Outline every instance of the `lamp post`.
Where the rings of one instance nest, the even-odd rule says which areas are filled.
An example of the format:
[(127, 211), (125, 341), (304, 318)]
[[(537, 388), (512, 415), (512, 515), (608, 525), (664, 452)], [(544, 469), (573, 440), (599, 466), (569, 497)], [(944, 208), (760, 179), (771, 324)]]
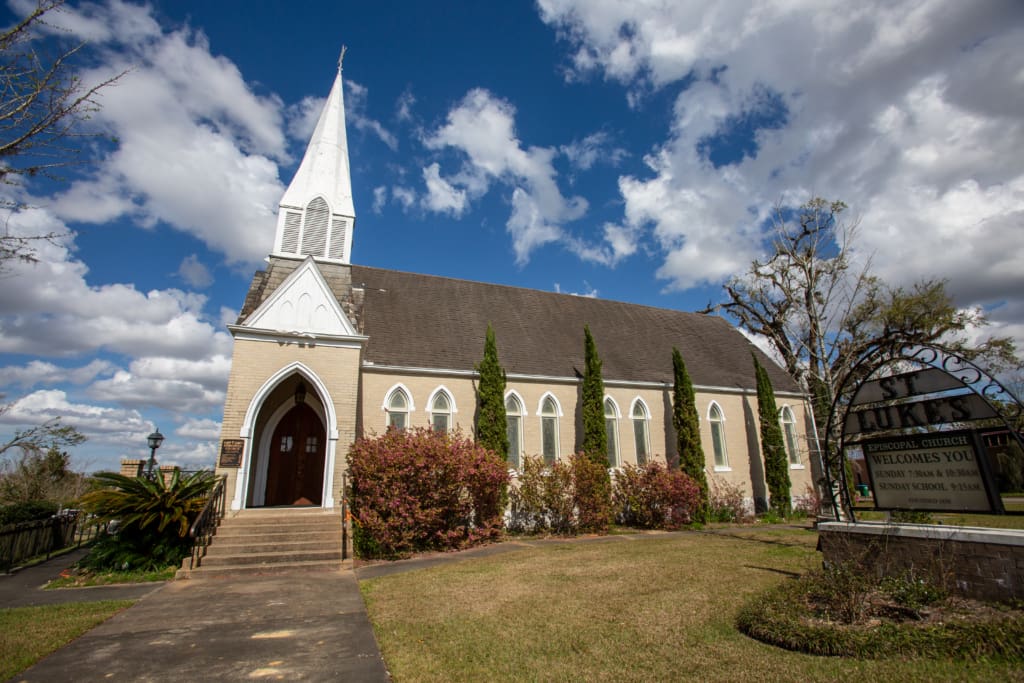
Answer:
[(165, 437), (160, 433), (158, 428), (146, 438), (151, 451), (151, 454), (148, 463), (146, 475), (148, 479), (154, 479), (155, 453), (160, 446)]

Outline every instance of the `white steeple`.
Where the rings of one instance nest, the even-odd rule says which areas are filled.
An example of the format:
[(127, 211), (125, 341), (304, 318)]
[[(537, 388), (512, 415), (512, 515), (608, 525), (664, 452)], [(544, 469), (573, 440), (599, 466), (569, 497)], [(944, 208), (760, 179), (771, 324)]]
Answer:
[(278, 220), (273, 254), (280, 256), (307, 256), (345, 263), (350, 263), (352, 238), (355, 216), (352, 194), (345, 123), (342, 71), (343, 48), (335, 80), (299, 168), (279, 204)]

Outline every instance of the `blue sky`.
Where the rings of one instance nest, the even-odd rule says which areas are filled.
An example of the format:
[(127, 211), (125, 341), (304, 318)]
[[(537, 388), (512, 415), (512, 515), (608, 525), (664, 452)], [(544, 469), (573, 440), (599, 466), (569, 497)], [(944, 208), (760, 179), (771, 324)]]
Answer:
[[(272, 245), (276, 207), (332, 82), (341, 45), (347, 45), (344, 73), (356, 219), (354, 263), (693, 310), (720, 298), (722, 280), (741, 271), (765, 248), (766, 219), (776, 205), (794, 206), (815, 195), (845, 200), (860, 223), (857, 254), (892, 284), (946, 277), (959, 305), (984, 307), (996, 332), (1024, 340), (1024, 120), (1024, 6), (1012, 1), (833, 2), (623, 3), (612, 0), (543, 0), (501, 3), (72, 2), (57, 20), (57, 40), (87, 40), (80, 67), (86, 83), (131, 68), (115, 86), (105, 90), (90, 126), (109, 137), (60, 183), (38, 180), (2, 191), (30, 207), (7, 216), (7, 229), (18, 235), (68, 230), (61, 244), (43, 246), (36, 266), (15, 265), (0, 279), (0, 391), (9, 407), (0, 417), (0, 439), (22, 426), (60, 415), (90, 437), (74, 460), (83, 469), (113, 467), (122, 456), (145, 457), (145, 435), (156, 425), (166, 436), (161, 461), (212, 464), (231, 352), (225, 323), (233, 321), (252, 275)], [(12, 0), (2, 21), (27, 10), (25, 0)]]

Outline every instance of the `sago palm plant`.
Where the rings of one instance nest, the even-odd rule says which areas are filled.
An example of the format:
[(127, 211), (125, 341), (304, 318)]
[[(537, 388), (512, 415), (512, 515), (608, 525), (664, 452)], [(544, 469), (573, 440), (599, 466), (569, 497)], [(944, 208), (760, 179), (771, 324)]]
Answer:
[(176, 469), (167, 483), (161, 475), (151, 479), (143, 477), (128, 477), (115, 473), (98, 473), (93, 477), (99, 488), (85, 495), (81, 501), (84, 508), (96, 516), (98, 523), (117, 522), (117, 532), (101, 538), (84, 562), (94, 568), (139, 569), (155, 569), (179, 563), (189, 550), (188, 530), (192, 521), (201, 510), (215, 482), (215, 475), (209, 471), (201, 471), (183, 478)]

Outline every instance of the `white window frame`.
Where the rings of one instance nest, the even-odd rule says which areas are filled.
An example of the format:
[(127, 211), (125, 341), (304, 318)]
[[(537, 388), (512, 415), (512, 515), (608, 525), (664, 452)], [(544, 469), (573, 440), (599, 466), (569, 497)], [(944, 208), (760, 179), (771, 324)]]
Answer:
[[(613, 469), (621, 466), (621, 453), (619, 435), (618, 423), (621, 416), (617, 402), (610, 396), (606, 395), (602, 403), (605, 429), (608, 436), (607, 453), (608, 467)], [(611, 420), (611, 429), (608, 435), (609, 420)], [(609, 415), (609, 406), (611, 409), (611, 415)]]
[(786, 446), (790, 469), (804, 469), (805, 467), (801, 460), (799, 450), (795, 416), (791, 408), (787, 405), (784, 405), (780, 411), (780, 422)]
[[(405, 426), (401, 429), (408, 429), (411, 425), (411, 416), (415, 409), (412, 392), (402, 383), (397, 383), (390, 388), (385, 394), (381, 407), (385, 415), (385, 430), (391, 426), (391, 413), (403, 413), (405, 416)], [(391, 408), (391, 402), (393, 395), (397, 392), (403, 394), (406, 400), (407, 407), (405, 411), (393, 411)]]
[[(710, 427), (712, 442), (712, 448), (714, 460), (714, 471), (719, 472), (727, 472), (732, 470), (729, 461), (725, 426), (726, 420), (725, 412), (717, 402), (713, 400), (709, 403), (707, 414), (707, 418)], [(719, 463), (718, 452), (720, 449), (722, 458), (721, 456), (722, 464)], [(713, 414), (717, 411), (718, 417), (714, 419)]]
[[(636, 464), (640, 466), (651, 461), (650, 438), (650, 411), (645, 401), (641, 397), (636, 397), (632, 402), (630, 409), (630, 417), (633, 430), (633, 439)], [(639, 422), (643, 433), (641, 434), (645, 451), (643, 464), (640, 460), (640, 451), (636, 448), (637, 440), (637, 436), (636, 431)], [(635, 415), (638, 407), (644, 415), (640, 416)]]
[[(547, 455), (544, 451), (544, 426), (545, 420), (553, 420), (554, 428), (554, 447), (555, 451), (550, 462), (555, 462), (559, 460), (560, 456), (560, 419), (563, 415), (560, 403), (557, 398), (550, 392), (546, 392), (539, 400), (537, 413), (540, 418), (540, 430), (541, 446), (540, 453), (549, 465)], [(555, 410), (553, 415), (544, 411), (544, 405), (549, 398)]]
[[(452, 394), (443, 384), (435, 389), (430, 395), (427, 402), (429, 417), (429, 424), (431, 429), (434, 429), (434, 415), (445, 415), (447, 423), (446, 432), (451, 432), (454, 427), (455, 415), (457, 411), (456, 403)], [(435, 401), (439, 395), (443, 395), (447, 400), (450, 408), (446, 411), (437, 411), (434, 409)]]
[(527, 413), (525, 406), (525, 402), (519, 393), (514, 390), (507, 391), (504, 399), (506, 412), (506, 429), (508, 432), (508, 418), (510, 413), (508, 411), (508, 403), (511, 399), (518, 407), (518, 412), (511, 414), (517, 418), (517, 432), (518, 452), (514, 454), (514, 461), (513, 454), (509, 452), (509, 463), (510, 469), (517, 471), (521, 470), (524, 451), (523, 444), (523, 431), (524, 423)]

